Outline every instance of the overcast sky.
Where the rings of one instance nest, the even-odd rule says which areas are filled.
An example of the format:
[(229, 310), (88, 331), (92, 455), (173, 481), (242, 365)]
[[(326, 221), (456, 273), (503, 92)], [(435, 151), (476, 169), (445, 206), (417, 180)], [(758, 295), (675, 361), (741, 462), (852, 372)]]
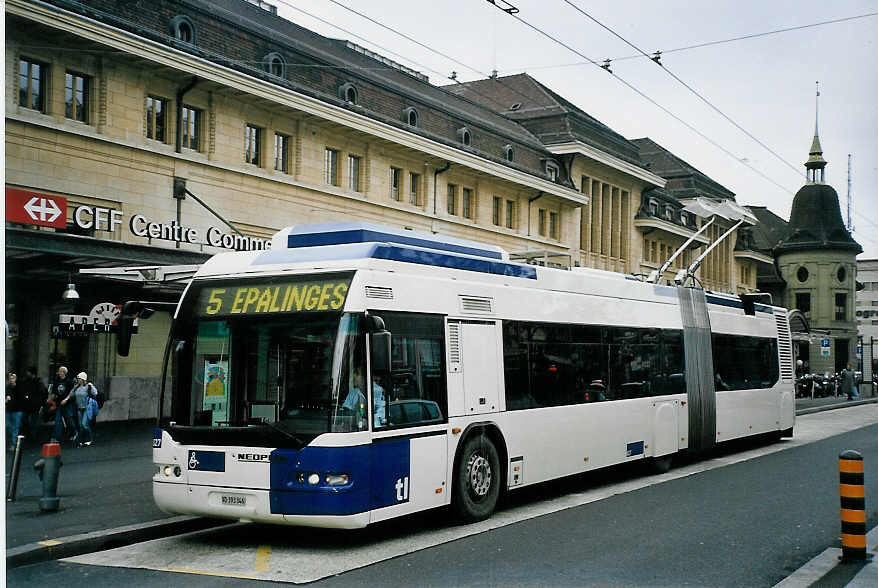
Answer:
[[(838, 191), (843, 219), (847, 209), (847, 155), (852, 154), (852, 216), (855, 238), (865, 249), (859, 259), (878, 258), (878, 15), (682, 51), (672, 50), (698, 44), (878, 12), (878, 0), (711, 0), (707, 1), (681, 0), (514, 0), (520, 18), (598, 63), (610, 57), (614, 73), (722, 147), (717, 147), (595, 65), (482, 0), (337, 0), (271, 0), (282, 16), (326, 36), (351, 40), (423, 72), (436, 86), (451, 83), (445, 76), (456, 70), (461, 81), (482, 78), (496, 68), (501, 76), (527, 72), (627, 138), (648, 136), (734, 192), (739, 204), (764, 205), (787, 220), (794, 194), (804, 183), (804, 168), (815, 127), (815, 80), (820, 82), (819, 133), (827, 165), (827, 181)], [(622, 59), (638, 52), (576, 10), (572, 3), (647, 53), (662, 50), (662, 64), (785, 161), (765, 149), (646, 58)], [(341, 7), (341, 3), (448, 56), (443, 57)], [(291, 4), (351, 32), (343, 32), (292, 8)]]

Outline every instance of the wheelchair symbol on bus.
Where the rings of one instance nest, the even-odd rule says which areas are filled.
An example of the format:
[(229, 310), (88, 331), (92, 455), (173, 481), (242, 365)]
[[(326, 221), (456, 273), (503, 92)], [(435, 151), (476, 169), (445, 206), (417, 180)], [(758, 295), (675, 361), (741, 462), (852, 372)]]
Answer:
[(197, 469), (199, 462), (197, 458), (196, 459), (196, 455), (195, 451), (191, 451), (190, 454), (188, 465), (189, 469)]

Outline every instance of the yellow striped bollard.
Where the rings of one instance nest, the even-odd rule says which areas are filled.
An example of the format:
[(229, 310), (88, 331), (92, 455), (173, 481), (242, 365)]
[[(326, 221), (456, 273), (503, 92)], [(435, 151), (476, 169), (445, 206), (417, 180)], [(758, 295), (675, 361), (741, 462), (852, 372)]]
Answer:
[(866, 557), (866, 524), (863, 459), (861, 454), (852, 450), (846, 450), (839, 455), (839, 470), (842, 538), (842, 562), (864, 561)]

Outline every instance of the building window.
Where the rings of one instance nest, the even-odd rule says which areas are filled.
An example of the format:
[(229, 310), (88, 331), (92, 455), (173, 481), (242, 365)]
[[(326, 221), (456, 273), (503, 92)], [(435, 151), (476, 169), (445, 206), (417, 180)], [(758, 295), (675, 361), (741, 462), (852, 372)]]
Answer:
[(493, 197), (492, 214), (492, 223), (497, 226), (501, 226), (502, 203), (502, 199), (496, 196)]
[(652, 263), (657, 263), (658, 259), (658, 254), (657, 241), (651, 241), (650, 252), (650, 256), (649, 261), (654, 262)]
[(447, 211), (449, 215), (456, 216), (457, 214), (457, 186), (453, 184), (447, 184)]
[(89, 89), (89, 78), (78, 73), (68, 72), (65, 75), (65, 116), (69, 119), (77, 120), (84, 123), (88, 123)]
[(325, 183), (329, 185), (339, 186), (339, 151), (331, 148), (325, 148), (325, 164), (324, 168), (325, 176)]
[(410, 126), (415, 127), (419, 127), (419, 113), (415, 108), (411, 107), (406, 107), (403, 112), (403, 121)]
[(551, 239), (558, 240), (559, 238), (559, 212), (549, 212), (549, 235)]
[(289, 174), (289, 156), (290, 136), (279, 133), (274, 133), (274, 170)]
[(151, 96), (147, 96), (146, 102), (147, 106), (146, 113), (147, 117), (146, 126), (146, 134), (147, 138), (163, 142), (166, 140), (166, 115), (168, 107), (168, 101), (162, 98)]
[(838, 268), (837, 273), (837, 278), (840, 283), (844, 282), (846, 278), (846, 270), (844, 266)]
[(170, 20), (169, 26), (170, 34), (175, 38), (186, 43), (195, 44), (195, 28), (193, 23), (189, 17), (184, 15), (179, 15)]
[(504, 155), (505, 159), (509, 162), (513, 162), (514, 160), (514, 151), (512, 146), (507, 144), (504, 148)]
[(420, 183), (421, 179), (421, 175), (410, 171), (409, 194), (409, 203), (417, 206), (420, 202)]
[(391, 167), (391, 196), (392, 200), (397, 201), (401, 200), (400, 199), (401, 169), (397, 168)]
[(473, 190), (470, 188), (463, 188), (462, 193), (462, 217), (472, 220), (474, 217), (474, 201)]
[(808, 270), (804, 266), (800, 266), (797, 271), (796, 275), (799, 282), (804, 282), (808, 280), (809, 274)]
[(546, 209), (538, 209), (538, 234), (541, 236), (546, 236)]
[(472, 139), (471, 134), (467, 127), (461, 127), (458, 131), (458, 138), (461, 143), (465, 146), (470, 146)]
[(360, 176), (361, 160), (360, 156), (350, 155), (348, 157), (348, 189), (354, 192), (361, 192), (360, 183)]
[(510, 229), (515, 228), (515, 202), (511, 200), (506, 200), (506, 227)]
[(200, 140), (202, 124), (203, 111), (184, 105), (182, 112), (183, 119), (182, 124), (182, 147), (197, 151), (200, 149)]
[(558, 181), (559, 172), (559, 168), (555, 162), (551, 161), (547, 161), (545, 165), (546, 169), (546, 173), (549, 179), (554, 182)]
[(795, 294), (795, 308), (799, 310), (808, 318), (810, 317), (811, 304), (810, 303), (811, 300), (810, 293), (806, 292), (799, 292)]
[(273, 76), (281, 78), (286, 78), (286, 63), (282, 56), (275, 52), (273, 52), (266, 55), (263, 59), (263, 63), (266, 71)]
[(835, 293), (835, 320), (840, 321), (847, 320), (847, 311), (846, 307), (847, 303), (847, 293)]
[(338, 92), (339, 98), (347, 103), (355, 105), (359, 103), (359, 94), (357, 89), (352, 83), (345, 83), (339, 86)]
[(47, 66), (43, 64), (25, 59), (20, 59), (20, 65), (19, 88), (19, 105), (25, 108), (36, 110), (42, 112), (46, 112), (46, 105), (45, 94), (46, 90)]
[(257, 166), (261, 165), (261, 150), (263, 128), (248, 124), (246, 126), (245, 162)]

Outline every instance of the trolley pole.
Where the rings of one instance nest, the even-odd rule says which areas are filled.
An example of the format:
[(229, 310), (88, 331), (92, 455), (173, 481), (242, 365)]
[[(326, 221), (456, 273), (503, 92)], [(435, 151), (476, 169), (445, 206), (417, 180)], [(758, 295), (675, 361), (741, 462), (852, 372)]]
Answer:
[(840, 490), (842, 553), (841, 559), (842, 563), (853, 562), (861, 562), (867, 560), (866, 543), (866, 523), (864, 481), (864, 465), (862, 455), (854, 450), (846, 450), (839, 455), (839, 472)]

